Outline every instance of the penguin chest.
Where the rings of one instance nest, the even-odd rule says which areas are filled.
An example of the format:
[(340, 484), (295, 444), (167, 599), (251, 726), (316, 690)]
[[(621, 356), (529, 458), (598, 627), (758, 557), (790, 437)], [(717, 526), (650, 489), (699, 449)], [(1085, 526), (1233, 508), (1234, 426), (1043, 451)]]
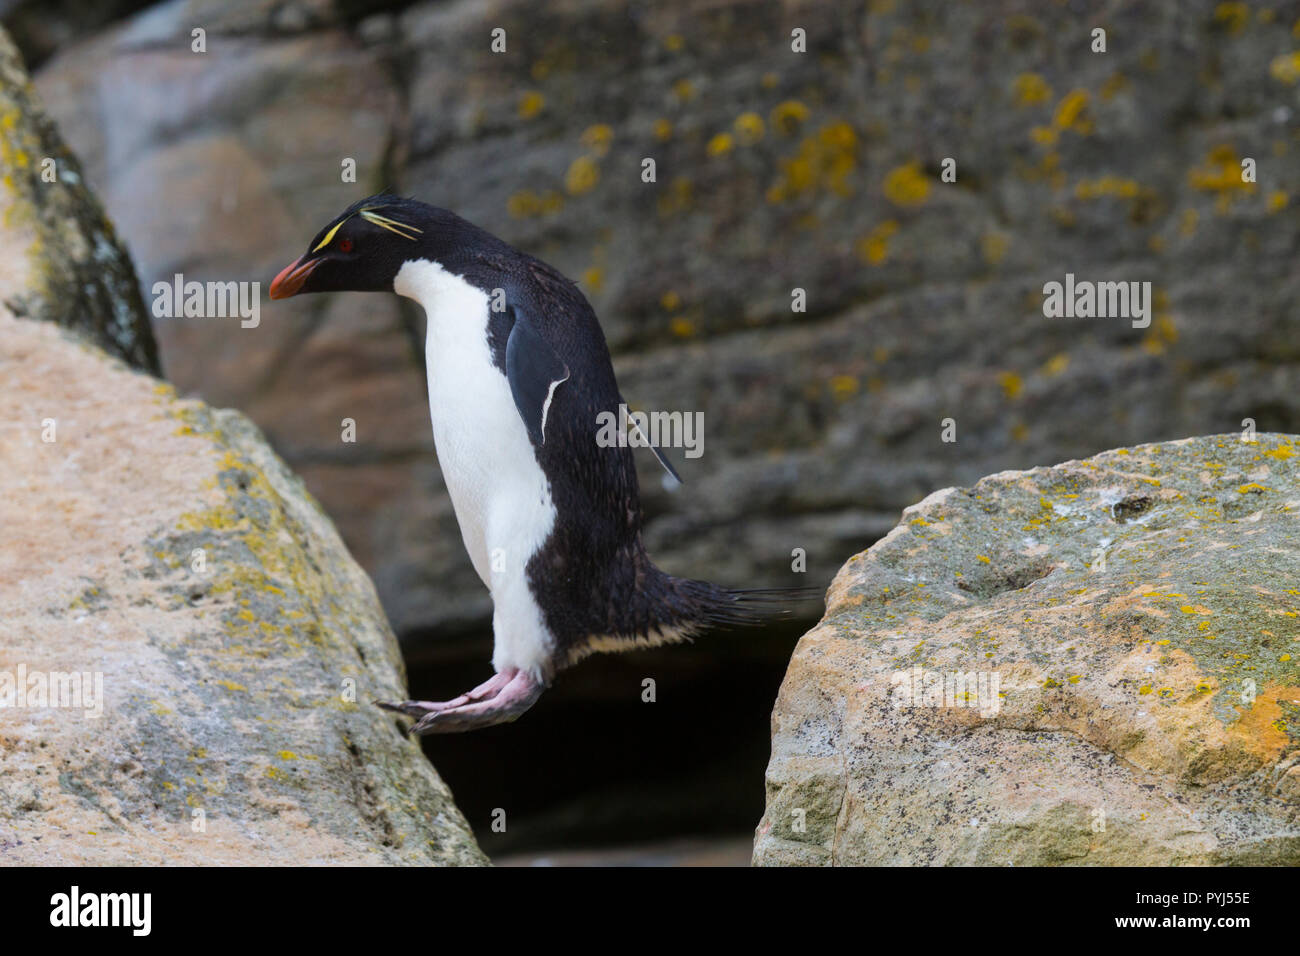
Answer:
[(495, 596), (526, 588), (526, 564), (551, 533), (556, 515), (547, 477), (539, 465), (504, 372), (493, 364), (488, 335), (489, 302), (485, 293), (433, 263), (407, 263), (398, 279), (410, 270), (416, 274), (407, 280), (420, 288), (416, 297), (425, 307), (428, 318), (426, 349), (431, 419), (438, 458), (467, 551), (476, 571)]

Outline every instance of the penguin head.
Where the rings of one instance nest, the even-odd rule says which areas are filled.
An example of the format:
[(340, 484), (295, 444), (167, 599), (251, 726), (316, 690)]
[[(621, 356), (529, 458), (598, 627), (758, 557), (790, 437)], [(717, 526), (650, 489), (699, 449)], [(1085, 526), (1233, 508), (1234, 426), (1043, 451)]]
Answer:
[(408, 260), (429, 257), (428, 249), (435, 237), (442, 234), (435, 214), (441, 211), (417, 201), (381, 194), (355, 203), (327, 225), (312, 239), (305, 254), (282, 270), (270, 284), (270, 299), (280, 299), (303, 293), (342, 291), (366, 291), (393, 292), (395, 276)]

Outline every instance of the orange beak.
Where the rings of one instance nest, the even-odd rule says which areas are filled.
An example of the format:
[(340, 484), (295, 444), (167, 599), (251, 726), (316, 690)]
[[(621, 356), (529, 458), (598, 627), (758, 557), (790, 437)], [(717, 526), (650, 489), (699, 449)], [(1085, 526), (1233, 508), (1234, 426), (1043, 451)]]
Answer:
[(279, 273), (272, 282), (269, 291), (269, 298), (274, 299), (288, 298), (298, 293), (309, 275), (324, 260), (316, 259), (304, 261), (307, 257), (303, 257), (288, 266)]

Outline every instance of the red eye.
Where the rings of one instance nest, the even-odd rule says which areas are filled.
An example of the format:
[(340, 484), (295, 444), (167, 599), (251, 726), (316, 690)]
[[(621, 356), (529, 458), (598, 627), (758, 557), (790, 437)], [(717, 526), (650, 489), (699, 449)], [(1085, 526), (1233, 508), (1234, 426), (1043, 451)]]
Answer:
[(340, 240), (338, 246), (339, 250), (345, 253), (351, 252), (353, 248), (353, 243), (351, 239), (345, 238)]

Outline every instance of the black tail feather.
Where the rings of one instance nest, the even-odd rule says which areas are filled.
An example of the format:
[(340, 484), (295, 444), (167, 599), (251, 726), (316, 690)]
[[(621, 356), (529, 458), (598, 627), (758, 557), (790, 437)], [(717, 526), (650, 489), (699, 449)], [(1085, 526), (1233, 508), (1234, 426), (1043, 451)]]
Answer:
[(796, 606), (824, 596), (824, 589), (816, 587), (795, 587), (740, 589), (730, 589), (700, 581), (675, 579), (674, 584), (678, 585), (691, 599), (687, 605), (690, 609), (689, 620), (683, 622), (699, 628), (739, 628), (760, 626), (772, 623), (791, 616)]

